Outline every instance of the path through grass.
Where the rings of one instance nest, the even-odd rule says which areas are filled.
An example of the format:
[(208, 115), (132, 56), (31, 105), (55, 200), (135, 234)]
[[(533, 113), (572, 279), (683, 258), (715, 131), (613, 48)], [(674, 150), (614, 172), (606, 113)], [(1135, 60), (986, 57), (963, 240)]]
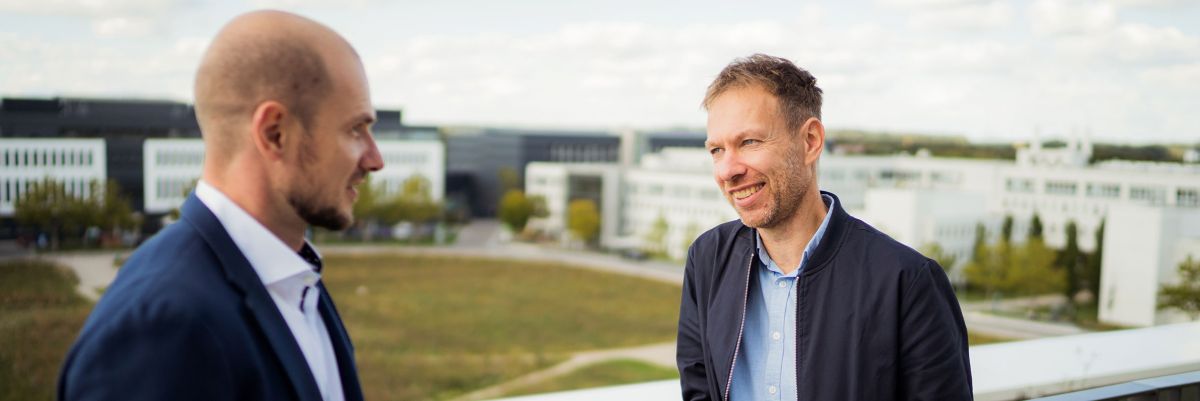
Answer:
[(680, 287), (648, 280), (550, 264), (503, 260), (418, 256), (381, 255), (377, 256), (331, 256), (326, 259), (325, 281), (337, 304), (356, 346), (360, 375), (368, 400), (446, 399), (502, 382), (565, 360), (573, 352), (670, 341), (674, 340)]

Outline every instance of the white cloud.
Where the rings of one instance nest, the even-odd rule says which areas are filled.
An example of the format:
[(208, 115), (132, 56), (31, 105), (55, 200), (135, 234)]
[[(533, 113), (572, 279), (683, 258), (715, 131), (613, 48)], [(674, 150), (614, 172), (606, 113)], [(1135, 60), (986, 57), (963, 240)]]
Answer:
[(0, 0), (0, 11), (24, 14), (45, 15), (110, 16), (124, 14), (156, 14), (181, 7), (186, 4), (186, 0), (40, 0), (36, 1), (22, 0)]
[[(961, 133), (992, 140), (1028, 137), (1036, 126), (1049, 134), (1073, 127), (1092, 127), (1099, 138), (1123, 137), (1131, 132), (1152, 132), (1161, 137), (1193, 137), (1200, 120), (1194, 111), (1200, 90), (1200, 40), (1193, 31), (1154, 23), (1153, 19), (1125, 21), (1116, 5), (1071, 0), (1065, 3), (1034, 2), (1027, 21), (1006, 2), (987, 0), (892, 0), (883, 2), (910, 20), (876, 19), (855, 9), (847, 20), (838, 9), (809, 8), (803, 13), (765, 20), (668, 24), (652, 22), (570, 22), (550, 29), (478, 31), (451, 29), (449, 33), (408, 36), (375, 33), (354, 41), (366, 65), (374, 100), (382, 107), (402, 107), (410, 123), (485, 124), (581, 127), (701, 127), (706, 119), (698, 104), (708, 83), (731, 59), (757, 52), (784, 56), (814, 73), (826, 95), (825, 115), (828, 126), (927, 132)], [(113, 41), (79, 38), (51, 44), (36, 33), (0, 32), (0, 60), (20, 60), (0, 64), (1, 95), (135, 96), (189, 100), (194, 69), (209, 37), (174, 37), (167, 18), (121, 13), (76, 15), (96, 20), (99, 33), (111, 35), (151, 35), (151, 39)], [(157, 27), (139, 25), (137, 17), (159, 22)], [(10, 10), (15, 2), (0, 0), (0, 10)]]
[(93, 30), (99, 37), (141, 37), (148, 36), (157, 32), (158, 28), (157, 24), (153, 21), (145, 18), (127, 17), (111, 17), (95, 20), (93, 23)]
[(1009, 2), (997, 0), (983, 3), (968, 3), (949, 7), (927, 8), (913, 11), (910, 15), (909, 24), (915, 28), (923, 29), (928, 28), (958, 30), (993, 30), (1007, 27), (1013, 22), (1014, 10)]
[(1055, 41), (1055, 47), (1066, 55), (1088, 62), (1102, 61), (1108, 63), (1115, 61), (1136, 64), (1155, 64), (1184, 62), (1200, 60), (1200, 38), (1188, 35), (1173, 27), (1155, 27), (1142, 24), (1123, 24), (1104, 31), (1085, 36), (1073, 36), (1060, 38)]
[(1109, 29), (1117, 22), (1115, 5), (1105, 2), (1062, 0), (1037, 0), (1030, 6), (1029, 17), (1033, 32), (1043, 35), (1059, 35), (1088, 34)]

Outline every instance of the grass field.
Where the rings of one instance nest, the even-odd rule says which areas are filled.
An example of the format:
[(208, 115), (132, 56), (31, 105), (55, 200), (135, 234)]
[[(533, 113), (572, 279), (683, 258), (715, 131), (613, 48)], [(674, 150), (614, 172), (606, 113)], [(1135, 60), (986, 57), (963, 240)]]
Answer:
[(445, 399), (499, 383), (564, 360), (570, 352), (671, 341), (675, 334), (680, 287), (636, 278), (548, 264), (495, 260), (407, 256), (373, 256), (365, 257), (328, 257), (325, 282), (336, 301), (356, 345), (360, 375), (368, 400)]
[[(360, 377), (369, 400), (407, 400), (448, 399), (499, 383), (562, 361), (572, 352), (667, 342), (674, 338), (680, 287), (631, 277), (553, 265), (502, 260), (409, 256), (327, 257), (324, 281), (336, 300), (356, 346)], [(41, 262), (0, 262), (0, 400), (53, 400), (58, 368), (93, 304), (74, 294), (75, 278), (68, 270)], [(551, 391), (676, 377), (673, 368), (659, 368), (630, 360), (595, 365), (519, 392)], [(972, 335), (972, 345), (997, 340)]]
[(58, 371), (65, 355), (93, 304), (75, 294), (76, 277), (66, 269), (39, 261), (0, 262), (0, 401), (53, 400)]

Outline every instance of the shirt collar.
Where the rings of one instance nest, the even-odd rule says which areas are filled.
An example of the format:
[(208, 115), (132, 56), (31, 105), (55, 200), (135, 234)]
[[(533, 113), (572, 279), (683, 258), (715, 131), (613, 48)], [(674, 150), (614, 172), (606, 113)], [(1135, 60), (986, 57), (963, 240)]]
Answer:
[(233, 241), (252, 266), (262, 282), (268, 286), (299, 275), (314, 275), (319, 279), (319, 274), (313, 271), (311, 266), (293, 250), (224, 194), (202, 180), (197, 182), (195, 193), (197, 197), (215, 216), (230, 236)]
[[(823, 193), (821, 195), (827, 210), (822, 222), (810, 240), (806, 245), (803, 253), (799, 268), (793, 271), (792, 274), (799, 274), (812, 254), (816, 249), (822, 239), (831, 218), (836, 200), (832, 197)], [(766, 250), (762, 245), (761, 235), (755, 229), (756, 248), (760, 259), (770, 270), (782, 273), (771, 258)]]

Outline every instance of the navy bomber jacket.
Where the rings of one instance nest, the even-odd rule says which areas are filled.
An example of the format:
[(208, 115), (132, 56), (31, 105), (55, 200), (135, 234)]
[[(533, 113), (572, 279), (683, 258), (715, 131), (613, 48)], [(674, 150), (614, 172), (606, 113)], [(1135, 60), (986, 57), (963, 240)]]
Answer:
[[(945, 272), (938, 264), (846, 213), (837, 200), (825, 235), (798, 280), (797, 292), (797, 384), (799, 400), (972, 400), (972, 384), (966, 330), (962, 314)], [(758, 264), (754, 230), (735, 220), (721, 225), (701, 235), (688, 251), (678, 327), (677, 359), (684, 400), (727, 400), (743, 327), (750, 280), (758, 279), (751, 272)]]

